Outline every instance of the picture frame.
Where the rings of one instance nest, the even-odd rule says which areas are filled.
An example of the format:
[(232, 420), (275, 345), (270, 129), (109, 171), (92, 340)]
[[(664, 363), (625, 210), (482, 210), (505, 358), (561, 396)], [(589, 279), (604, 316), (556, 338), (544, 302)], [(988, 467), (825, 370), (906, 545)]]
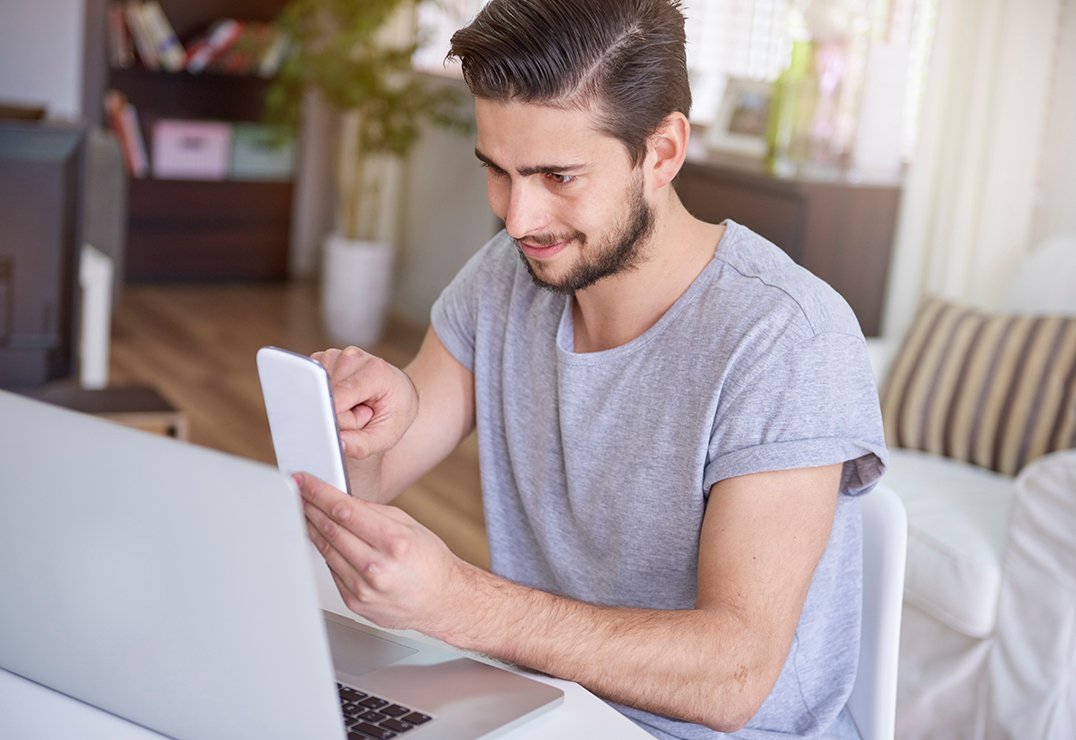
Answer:
[(766, 134), (770, 110), (773, 102), (773, 84), (767, 81), (735, 77), (730, 77), (727, 82), (717, 114), (707, 136), (707, 143), (712, 150), (732, 153), (755, 158), (765, 157), (767, 150)]

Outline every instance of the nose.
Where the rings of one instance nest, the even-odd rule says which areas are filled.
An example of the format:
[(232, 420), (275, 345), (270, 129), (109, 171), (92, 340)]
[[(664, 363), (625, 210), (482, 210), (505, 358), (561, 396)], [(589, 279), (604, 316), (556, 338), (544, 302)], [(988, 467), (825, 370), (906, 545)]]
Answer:
[(510, 184), (506, 193), (504, 219), (506, 231), (512, 238), (521, 239), (529, 235), (543, 233), (548, 230), (549, 216), (548, 204), (541, 189), (529, 182), (530, 178), (522, 178), (518, 181)]

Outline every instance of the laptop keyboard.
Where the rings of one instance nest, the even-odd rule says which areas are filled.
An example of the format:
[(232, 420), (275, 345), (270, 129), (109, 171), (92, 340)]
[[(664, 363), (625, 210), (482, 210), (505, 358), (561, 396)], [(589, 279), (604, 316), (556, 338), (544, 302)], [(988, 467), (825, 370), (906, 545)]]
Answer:
[(374, 695), (337, 683), (344, 719), (348, 732), (348, 740), (388, 740), (430, 721), (432, 717)]

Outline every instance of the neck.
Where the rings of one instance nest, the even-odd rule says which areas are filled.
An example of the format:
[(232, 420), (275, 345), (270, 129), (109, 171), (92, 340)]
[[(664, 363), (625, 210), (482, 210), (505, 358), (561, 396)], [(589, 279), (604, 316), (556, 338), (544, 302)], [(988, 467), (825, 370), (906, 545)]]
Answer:
[(643, 334), (655, 324), (687, 289), (709, 263), (724, 230), (724, 226), (705, 223), (691, 216), (682, 205), (675, 193), (671, 191), (669, 201), (656, 215), (655, 227), (643, 252), (643, 257), (636, 268), (604, 279), (592, 286), (575, 294), (573, 304), (574, 343), (576, 352), (595, 352), (620, 346)]

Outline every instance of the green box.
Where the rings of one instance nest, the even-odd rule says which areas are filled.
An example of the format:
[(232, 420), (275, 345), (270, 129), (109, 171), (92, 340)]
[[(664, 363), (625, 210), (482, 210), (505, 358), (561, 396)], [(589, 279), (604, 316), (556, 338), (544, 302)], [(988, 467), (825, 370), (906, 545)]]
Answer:
[(285, 130), (264, 124), (250, 123), (233, 123), (230, 174), (233, 179), (286, 180), (291, 179), (294, 169), (294, 140)]

